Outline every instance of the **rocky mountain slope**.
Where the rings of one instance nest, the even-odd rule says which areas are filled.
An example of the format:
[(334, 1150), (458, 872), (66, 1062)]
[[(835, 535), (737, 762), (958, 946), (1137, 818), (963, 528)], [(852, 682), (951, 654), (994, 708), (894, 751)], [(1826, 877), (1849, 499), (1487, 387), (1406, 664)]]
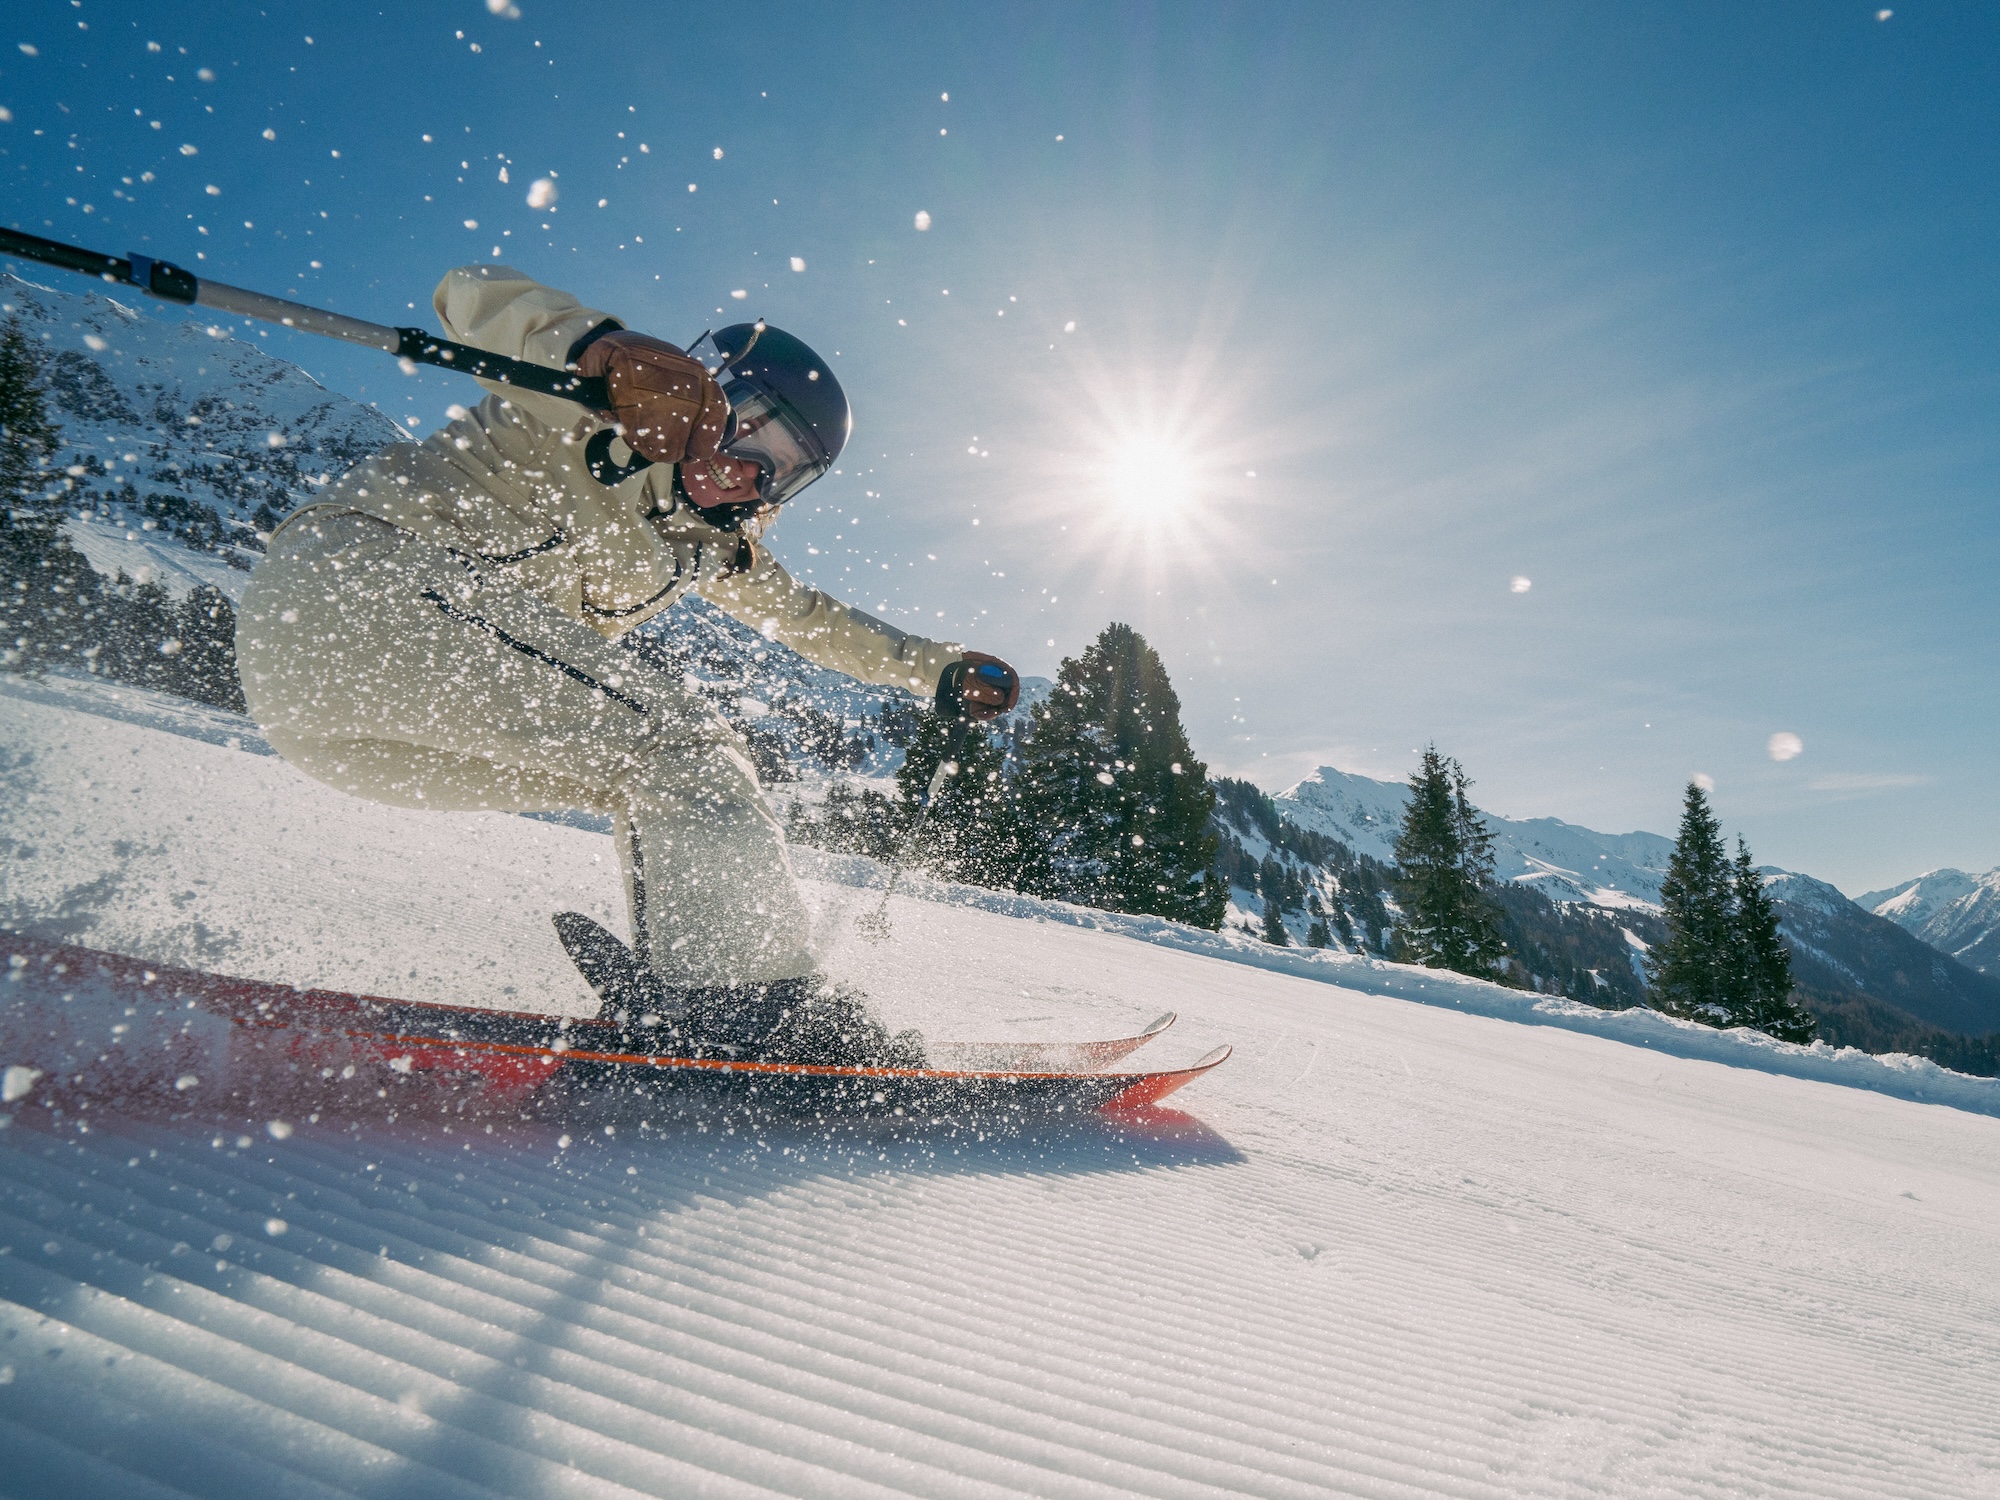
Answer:
[(1976, 876), (1950, 868), (1933, 871), (1884, 890), (1867, 893), (1857, 900), (1867, 909), (1900, 925), (1930, 945), (1982, 974), (2000, 975), (2000, 868)]
[(1938, 1029), (1967, 1036), (2000, 1034), (2000, 978), (1974, 971), (1928, 945), (1902, 927), (1867, 910), (1831, 886), (1798, 873), (1767, 871), (1768, 889), (1779, 905), (1782, 932), (1791, 940), (1795, 973), (1803, 990), (1831, 1001), (1858, 994), (1886, 1003)]
[(406, 434), (379, 411), (318, 385), (310, 376), (218, 323), (176, 319), (132, 298), (60, 290), (10, 275), (0, 275), (0, 317), (18, 320), (37, 352), (50, 410), (63, 439), (43, 497), (66, 512), (68, 536), (99, 572), (153, 582), (175, 595), (206, 582), (234, 599), (259, 549), (257, 535), (361, 457)]

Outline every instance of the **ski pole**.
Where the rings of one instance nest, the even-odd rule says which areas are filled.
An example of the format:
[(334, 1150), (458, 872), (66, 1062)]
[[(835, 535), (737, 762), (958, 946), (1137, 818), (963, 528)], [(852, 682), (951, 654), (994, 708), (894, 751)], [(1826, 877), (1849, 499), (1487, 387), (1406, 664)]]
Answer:
[(908, 860), (915, 850), (936, 799), (946, 779), (957, 772), (973, 727), (968, 716), (961, 715), (947, 734), (941, 758), (923, 794), (914, 820), (899, 849), (882, 897), (875, 911), (857, 920), (857, 930), (872, 940), (885, 939), (889, 933), (887, 914), (888, 904)]
[(414, 363), (430, 365), (564, 399), (598, 411), (610, 407), (608, 383), (604, 377), (591, 378), (478, 349), (431, 335), (421, 328), (380, 325), (203, 278), (175, 264), (134, 253), (121, 258), (0, 227), (0, 252), (136, 288), (163, 301), (202, 306), (376, 349)]

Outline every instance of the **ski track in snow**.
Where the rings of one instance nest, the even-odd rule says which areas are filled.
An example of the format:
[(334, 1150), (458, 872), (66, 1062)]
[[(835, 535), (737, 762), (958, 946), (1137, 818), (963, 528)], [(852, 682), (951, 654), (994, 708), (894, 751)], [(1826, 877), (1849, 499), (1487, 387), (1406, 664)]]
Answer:
[[(2000, 1133), (1991, 1084), (1596, 1012), (1572, 1026), (1542, 1001), (1363, 961), (1227, 946), (1218, 936), (1074, 911), (926, 887), (892, 907), (897, 941), (873, 948), (850, 935), (873, 870), (808, 859), (828, 964), (871, 988), (893, 1020), (950, 1035), (1088, 1035), (1179, 1009), (1148, 1062), (1183, 1061), (1226, 1039), (1237, 1056), (1143, 1123), (1042, 1125), (1005, 1133), (785, 1126), (577, 1127), (324, 1117), (275, 1140), (261, 1121), (11, 1104), (0, 1156), (0, 1493), (24, 1495), (1611, 1495), (1988, 1496), (2000, 1494)], [(0, 681), (7, 923), (255, 976), (491, 1003), (504, 941), (518, 995), (583, 1009), (545, 918), (566, 904), (618, 921), (615, 870), (601, 836), (524, 818), (403, 812), (353, 801), (299, 778), (228, 719), (126, 689)], [(1963, 1107), (1889, 1097), (1896, 1076)], [(1864, 1088), (1785, 1075), (1810, 1062)]]

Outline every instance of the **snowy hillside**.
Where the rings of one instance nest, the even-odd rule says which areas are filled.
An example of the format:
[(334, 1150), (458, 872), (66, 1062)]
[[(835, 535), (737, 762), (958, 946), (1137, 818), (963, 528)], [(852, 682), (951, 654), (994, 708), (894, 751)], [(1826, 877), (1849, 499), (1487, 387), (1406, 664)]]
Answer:
[[(0, 1489), (12, 1495), (1004, 1495), (1992, 1495), (1999, 1486), (2000, 1083), (1514, 993), (1456, 977), (919, 883), (880, 948), (852, 934), (872, 871), (853, 861), (808, 860), (826, 962), (934, 1036), (1088, 1036), (1177, 1007), (1161, 1061), (1232, 1040), (1238, 1055), (1152, 1120), (976, 1132), (594, 1125), (358, 1116), (234, 1119), (191, 1086), (178, 1110), (123, 1109), (10, 1073), (0, 1166)], [(234, 719), (106, 683), (0, 679), (4, 925), (233, 972), (419, 997), (584, 1008), (545, 915), (568, 905), (620, 922), (608, 840), (526, 817), (415, 813), (360, 803), (300, 778)]]
[(68, 534), (99, 572), (157, 582), (174, 594), (206, 582), (234, 599), (257, 553), (255, 535), (369, 452), (407, 435), (380, 412), (321, 387), (301, 370), (258, 349), (242, 326), (170, 319), (136, 292), (127, 301), (96, 293), (75, 294), (0, 274), (0, 316), (18, 317), (36, 348), (61, 443), (50, 485), (71, 517)]
[(1877, 914), (1897, 923), (1934, 948), (1949, 955), (1978, 972), (2000, 976), (2000, 868), (1975, 876), (1953, 869), (1939, 869), (1893, 887), (1861, 896), (1858, 903)]
[[(1984, 1038), (2000, 1033), (2000, 980), (1962, 962), (1932, 936), (1948, 934), (1970, 953), (1982, 954), (2000, 916), (2000, 873), (1982, 883), (1951, 870), (1854, 902), (1824, 881), (1766, 867), (1766, 881), (1793, 953), (1796, 978), (1825, 1035), (1883, 1052), (1914, 1048), (1984, 1071), (1992, 1066), (1958, 1050), (1953, 1038)], [(1651, 833), (1603, 834), (1554, 819), (1513, 820), (1489, 814), (1498, 876), (1564, 904), (1611, 908), (1615, 912), (1658, 911), (1659, 884), (1673, 849), (1672, 840)], [(1408, 787), (1323, 768), (1272, 801), (1284, 818), (1390, 861)], [(1627, 929), (1636, 953), (1641, 935)]]
[[(1493, 834), (1497, 878), (1533, 886), (1552, 899), (1608, 907), (1657, 907), (1660, 882), (1672, 852), (1673, 839), (1649, 833), (1603, 834), (1552, 818), (1515, 820), (1488, 813), (1485, 818)], [(1284, 816), (1300, 826), (1341, 840), (1353, 849), (1387, 863), (1394, 863), (1394, 842), (1409, 795), (1407, 786), (1322, 767), (1274, 798)]]

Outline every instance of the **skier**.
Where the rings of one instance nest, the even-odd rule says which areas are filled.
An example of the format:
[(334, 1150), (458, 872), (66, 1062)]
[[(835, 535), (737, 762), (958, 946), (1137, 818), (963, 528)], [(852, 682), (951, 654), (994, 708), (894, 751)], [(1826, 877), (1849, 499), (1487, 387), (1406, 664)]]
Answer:
[[(558, 918), (558, 930), (610, 1013), (674, 1025), (680, 1045), (725, 1055), (810, 1062), (921, 1061), (915, 1032), (891, 1040), (857, 996), (820, 975), (808, 945), (809, 925), (779, 824), (763, 800), (742, 740), (697, 693), (612, 642), (692, 591), (816, 662), (868, 682), (933, 696), (942, 713), (982, 720), (1015, 706), (1019, 676), (998, 658), (902, 632), (791, 578), (762, 540), (781, 506), (834, 464), (850, 431), (848, 403), (830, 368), (803, 342), (763, 323), (721, 328), (684, 352), (501, 265), (471, 265), (446, 274), (432, 300), (448, 336), (481, 349), (607, 378), (615, 429), (564, 401), (489, 382), (482, 403), (421, 442), (396, 443), (355, 467), (280, 525), (245, 590), (236, 641), (245, 697), (276, 751), (310, 776), (355, 795), (417, 809), (594, 810), (612, 817), (634, 934), (630, 952), (581, 918)], [(617, 461), (614, 430), (634, 456)]]

